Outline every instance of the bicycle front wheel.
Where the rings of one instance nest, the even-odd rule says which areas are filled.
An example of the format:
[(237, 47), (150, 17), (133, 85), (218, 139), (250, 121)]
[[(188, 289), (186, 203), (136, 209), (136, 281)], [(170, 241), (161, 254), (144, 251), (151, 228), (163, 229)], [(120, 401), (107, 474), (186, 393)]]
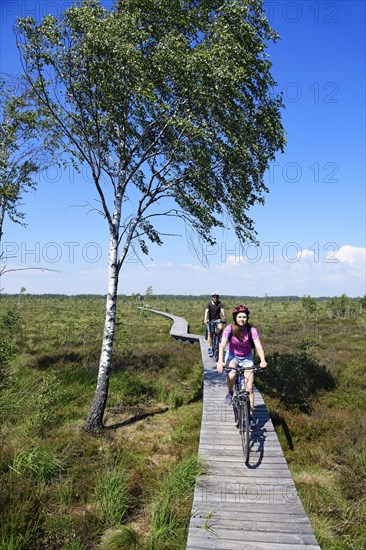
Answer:
[(247, 401), (241, 401), (239, 408), (239, 429), (241, 437), (243, 456), (245, 464), (247, 464), (249, 460), (249, 450), (250, 428), (249, 407)]
[(212, 347), (214, 358), (216, 362), (218, 361), (219, 353), (219, 343), (220, 343), (218, 335), (215, 333), (214, 333), (212, 341)]

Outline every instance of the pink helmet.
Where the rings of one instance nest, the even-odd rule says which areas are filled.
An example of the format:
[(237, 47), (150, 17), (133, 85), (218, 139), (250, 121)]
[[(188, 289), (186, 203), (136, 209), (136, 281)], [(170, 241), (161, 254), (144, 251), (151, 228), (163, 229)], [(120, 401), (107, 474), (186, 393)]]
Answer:
[(234, 320), (235, 321), (237, 314), (242, 312), (246, 313), (249, 318), (250, 311), (248, 307), (244, 305), (241, 304), (236, 306), (232, 309), (233, 318)]

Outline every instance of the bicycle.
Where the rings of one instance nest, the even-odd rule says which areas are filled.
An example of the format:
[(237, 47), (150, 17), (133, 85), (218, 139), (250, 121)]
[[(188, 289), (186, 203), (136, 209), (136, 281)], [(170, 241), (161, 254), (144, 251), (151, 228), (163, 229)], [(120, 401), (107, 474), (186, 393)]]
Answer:
[[(232, 403), (236, 427), (238, 427), (241, 438), (243, 455), (245, 464), (248, 464), (250, 447), (250, 403), (249, 392), (247, 392), (246, 387), (247, 379), (244, 374), (245, 368), (239, 364), (238, 367), (224, 367), (224, 371), (227, 373), (234, 370), (237, 374), (234, 386), (233, 400)], [(250, 370), (250, 372), (258, 373), (265, 370), (257, 366)]]
[(225, 320), (217, 319), (219, 320), (209, 321), (209, 328), (211, 336), (211, 347), (213, 356), (216, 362), (218, 361), (219, 351), (219, 347), (221, 340), (222, 333), (224, 328)]

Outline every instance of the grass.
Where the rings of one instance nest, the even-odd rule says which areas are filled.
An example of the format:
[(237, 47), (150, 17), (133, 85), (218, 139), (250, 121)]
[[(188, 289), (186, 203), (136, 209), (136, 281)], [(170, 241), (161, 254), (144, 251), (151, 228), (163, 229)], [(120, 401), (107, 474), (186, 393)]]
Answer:
[(34, 447), (32, 449), (20, 452), (15, 455), (11, 466), (9, 466), (15, 473), (22, 477), (28, 477), (38, 485), (45, 483), (57, 475), (63, 468), (62, 461), (53, 450), (46, 449), (39, 447)]
[[(171, 321), (138, 309), (142, 302), (129, 297), (120, 297), (110, 387), (103, 432), (94, 436), (81, 430), (95, 391), (105, 303), (103, 297), (40, 297), (23, 295), (19, 309), (17, 296), (0, 296), (1, 312), (13, 311), (0, 321), (4, 330), (0, 335), (4, 355), (0, 368), (0, 485), (0, 506), (2, 517), (0, 529), (0, 550), (49, 548), (66, 550), (153, 550), (184, 550), (190, 516), (195, 476), (203, 469), (196, 459), (201, 421), (203, 376), (199, 346), (175, 341), (169, 335)], [(258, 327), (267, 356), (277, 354), (279, 373), (288, 378), (295, 362), (298, 377), (310, 364), (314, 378), (321, 375), (324, 366), (335, 384), (322, 388), (306, 383), (305, 407), (300, 407), (294, 394), (286, 401), (277, 387), (264, 396), (301, 498), (323, 550), (360, 549), (365, 539), (366, 490), (366, 388), (364, 375), (365, 331), (364, 313), (353, 307), (347, 317), (336, 317), (328, 301), (320, 302), (313, 318), (304, 311), (299, 300), (252, 299), (227, 297), (223, 300), (227, 310), (236, 302), (249, 303), (253, 312), (250, 321)], [(187, 318), (192, 333), (203, 334), (202, 320), (206, 299), (151, 296), (150, 306)], [(202, 528), (210, 529), (210, 518), (205, 518)]]
[(124, 548), (131, 550), (139, 550), (141, 547), (141, 542), (139, 534), (132, 528), (127, 526), (122, 526), (122, 527), (108, 531), (104, 535), (100, 546), (100, 550), (120, 550)]
[(151, 517), (151, 533), (148, 539), (148, 550), (171, 550), (184, 548), (186, 537), (186, 527), (181, 518), (181, 511), (183, 506), (186, 510), (187, 515), (190, 515), (191, 505), (191, 496), (194, 488), (196, 476), (204, 473), (204, 467), (198, 461), (196, 455), (185, 459), (177, 464), (171, 466), (154, 492), (158, 495), (152, 502)]
[(128, 483), (128, 471), (124, 468), (117, 465), (112, 467), (108, 466), (104, 468), (96, 479), (93, 495), (93, 506), (97, 509), (104, 523), (112, 526), (122, 524), (126, 516), (132, 501), (132, 496), (129, 492)]

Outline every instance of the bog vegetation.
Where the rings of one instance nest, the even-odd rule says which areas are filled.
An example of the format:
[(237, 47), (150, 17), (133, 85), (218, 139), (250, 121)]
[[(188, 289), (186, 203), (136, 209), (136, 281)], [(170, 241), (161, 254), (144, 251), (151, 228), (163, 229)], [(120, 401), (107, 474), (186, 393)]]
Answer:
[[(0, 479), (0, 550), (41, 549), (83, 550), (100, 549), (180, 550), (185, 548), (195, 477), (205, 469), (197, 458), (202, 406), (203, 375), (199, 346), (175, 341), (169, 336), (170, 320), (140, 310), (145, 301), (140, 295), (120, 296), (112, 372), (104, 429), (95, 435), (82, 430), (95, 388), (104, 318), (104, 297), (33, 296), (22, 293), (19, 297), (2, 295), (0, 299), (0, 401), (1, 433)], [(260, 386), (300, 495), (322, 549), (342, 550), (362, 548), (365, 540), (366, 431), (365, 337), (366, 319), (365, 299), (342, 298), (315, 300), (311, 298), (239, 298), (250, 305), (253, 313), (251, 320), (259, 329), (270, 367)], [(206, 297), (154, 296), (150, 294), (148, 305), (186, 318), (193, 333), (203, 334), (202, 320)], [(222, 299), (228, 310), (238, 298), (227, 296)]]

